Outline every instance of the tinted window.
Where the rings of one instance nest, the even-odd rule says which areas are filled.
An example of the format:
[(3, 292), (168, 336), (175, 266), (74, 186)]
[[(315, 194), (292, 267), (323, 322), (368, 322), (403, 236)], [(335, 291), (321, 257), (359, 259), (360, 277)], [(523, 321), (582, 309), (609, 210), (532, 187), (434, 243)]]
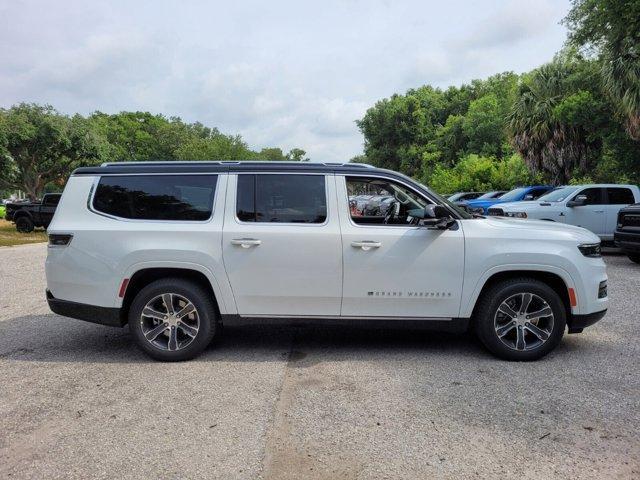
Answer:
[(517, 188), (510, 191), (501, 196), (500, 199), (503, 200), (509, 201), (518, 200), (523, 196), (527, 189), (523, 187), (519, 188)]
[(236, 211), (239, 220), (247, 222), (286, 223), (323, 223), (327, 216), (325, 180), (324, 175), (305, 175), (271, 174), (248, 175), (240, 174), (238, 178), (238, 186)]
[(101, 178), (97, 187), (93, 203), (94, 210), (127, 219), (166, 220), (206, 220), (211, 216), (217, 176), (213, 175), (179, 175), (173, 176), (157, 175), (149, 176), (109, 176)]
[(598, 205), (604, 203), (602, 193), (602, 188), (588, 188), (581, 191), (575, 196), (582, 195), (588, 197), (584, 205)]
[(58, 204), (61, 197), (60, 195), (46, 195), (43, 200), (43, 205), (54, 206)]
[(547, 188), (536, 188), (538, 189), (533, 189), (529, 192), (530, 196), (531, 194), (534, 201), (535, 200), (550, 190)]
[(607, 188), (608, 200), (608, 204), (627, 205), (634, 203), (635, 201), (633, 194), (631, 190), (627, 188), (617, 188), (613, 187), (611, 188)]

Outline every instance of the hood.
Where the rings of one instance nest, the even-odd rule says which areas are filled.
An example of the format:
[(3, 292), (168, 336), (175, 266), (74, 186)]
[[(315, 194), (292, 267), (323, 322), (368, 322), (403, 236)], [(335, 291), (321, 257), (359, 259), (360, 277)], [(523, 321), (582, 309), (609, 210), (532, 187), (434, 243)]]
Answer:
[(483, 221), (488, 226), (498, 229), (509, 229), (511, 234), (515, 233), (515, 230), (521, 230), (526, 239), (534, 236), (538, 236), (542, 239), (549, 240), (574, 240), (579, 243), (600, 243), (600, 238), (596, 235), (587, 229), (580, 227), (561, 223), (542, 220), (522, 219), (515, 219), (503, 217), (488, 217), (480, 219), (476, 219), (476, 221)]
[(466, 206), (470, 207), (471, 208), (477, 208), (481, 207), (483, 208), (487, 208), (497, 203), (499, 203), (499, 199), (484, 199), (482, 200), (470, 200), (466, 202)]

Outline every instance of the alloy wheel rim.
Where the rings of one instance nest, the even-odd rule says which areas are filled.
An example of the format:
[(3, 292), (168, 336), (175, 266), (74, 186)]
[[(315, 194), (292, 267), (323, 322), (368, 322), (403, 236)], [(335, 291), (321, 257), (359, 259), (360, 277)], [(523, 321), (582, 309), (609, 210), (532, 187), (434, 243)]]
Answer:
[(526, 351), (538, 348), (548, 341), (553, 330), (554, 324), (554, 316), (553, 311), (549, 305), (541, 296), (528, 292), (522, 292), (510, 296), (501, 303), (494, 316), (494, 330), (499, 340), (509, 348), (518, 351)]
[(140, 318), (140, 322), (144, 338), (156, 348), (169, 351), (177, 351), (185, 348), (193, 342), (199, 332), (200, 322), (199, 314), (193, 303), (184, 296), (174, 293), (163, 293), (152, 298), (143, 308)]

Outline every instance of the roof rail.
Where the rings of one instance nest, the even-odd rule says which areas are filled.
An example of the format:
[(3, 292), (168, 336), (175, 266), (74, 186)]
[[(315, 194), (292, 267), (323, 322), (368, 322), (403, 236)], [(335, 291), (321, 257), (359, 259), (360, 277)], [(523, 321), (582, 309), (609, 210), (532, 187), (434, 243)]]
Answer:
[(223, 164), (260, 163), (283, 164), (300, 165), (318, 163), (327, 166), (345, 166), (359, 168), (376, 168), (372, 165), (363, 163), (339, 162), (308, 162), (286, 161), (271, 161), (265, 160), (261, 161), (251, 160), (242, 161), (232, 160), (217, 161), (185, 160), (169, 160), (165, 161), (157, 160), (152, 161), (127, 161), (105, 162), (100, 165), (101, 167), (135, 165), (149, 165), (153, 166), (158, 165), (173, 165), (194, 164), (225, 165)]

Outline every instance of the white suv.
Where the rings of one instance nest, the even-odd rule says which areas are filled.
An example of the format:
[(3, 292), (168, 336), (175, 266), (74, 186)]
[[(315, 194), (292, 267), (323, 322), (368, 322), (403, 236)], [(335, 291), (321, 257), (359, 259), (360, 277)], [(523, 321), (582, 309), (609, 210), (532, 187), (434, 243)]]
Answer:
[(603, 184), (589, 185), (567, 186), (559, 187), (533, 201), (524, 201), (500, 204), (488, 209), (488, 214), (492, 216), (505, 216), (515, 218), (524, 218), (554, 221), (583, 227), (598, 235), (602, 241), (609, 242), (613, 241), (614, 232), (616, 228), (618, 213), (621, 208), (640, 201), (640, 191), (636, 185)]
[[(545, 355), (558, 344), (566, 328), (574, 334), (603, 317), (607, 308), (607, 278), (598, 237), (585, 229), (548, 222), (528, 222), (472, 217), (408, 177), (365, 165), (259, 162), (152, 162), (115, 164), (77, 169), (69, 179), (49, 231), (50, 242), (46, 264), (49, 308), (59, 314), (106, 325), (128, 327), (139, 346), (152, 357), (163, 360), (185, 360), (203, 351), (223, 324), (261, 322), (270, 319), (305, 322), (332, 320), (344, 322), (413, 320), (433, 328), (462, 331), (472, 326), (487, 349), (502, 358), (528, 361)], [(388, 209), (370, 215), (349, 206), (356, 195), (386, 195), (395, 198)]]

